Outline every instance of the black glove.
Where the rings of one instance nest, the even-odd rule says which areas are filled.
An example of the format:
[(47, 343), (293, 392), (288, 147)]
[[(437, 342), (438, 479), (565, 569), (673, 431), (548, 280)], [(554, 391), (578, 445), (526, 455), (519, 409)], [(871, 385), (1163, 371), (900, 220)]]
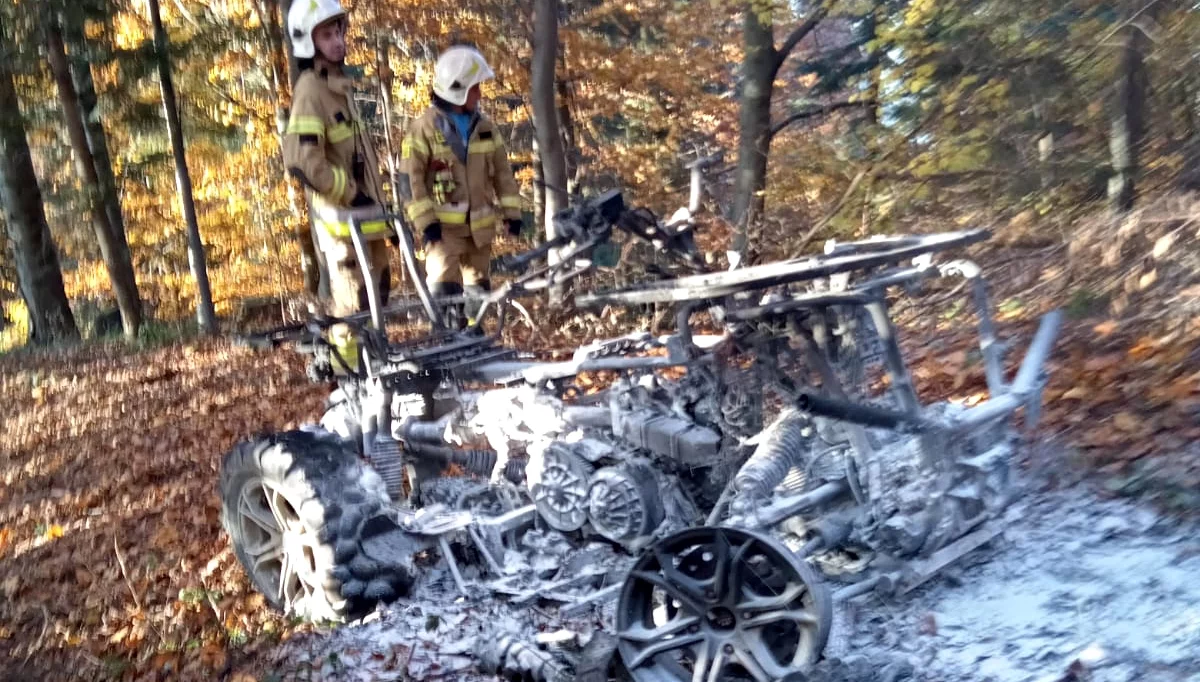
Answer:
[(515, 237), (519, 236), (524, 226), (524, 221), (521, 219), (505, 219), (505, 221), (509, 235)]
[(441, 241), (442, 237), (442, 227), (440, 223), (436, 221), (429, 224), (423, 231), (423, 236), (425, 244), (429, 244)]
[(369, 206), (375, 203), (374, 199), (368, 196), (360, 189), (351, 201), (349, 206), (356, 208)]

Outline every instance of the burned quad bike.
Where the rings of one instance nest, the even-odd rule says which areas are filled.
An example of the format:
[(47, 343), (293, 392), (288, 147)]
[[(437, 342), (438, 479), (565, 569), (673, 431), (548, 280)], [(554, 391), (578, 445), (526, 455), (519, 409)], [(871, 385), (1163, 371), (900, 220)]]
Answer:
[[(613, 227), (671, 250), (685, 266), (696, 267), (688, 225), (666, 229), (645, 212), (626, 210), (620, 193), (611, 192), (558, 214), (558, 237), (532, 251), (503, 259), (496, 266), (522, 274), (481, 300), (458, 297), (433, 300), (419, 276), (411, 234), (397, 216), (389, 216), (403, 238), (402, 254), (417, 286), (417, 298), (381, 308), (373, 286), (367, 287), (371, 312), (342, 318), (323, 317), (244, 339), (253, 346), (270, 347), (289, 341), (312, 357), (308, 373), (316, 380), (337, 382), (319, 426), (259, 437), (239, 444), (223, 460), (221, 472), (222, 521), (238, 557), (254, 583), (273, 606), (304, 618), (339, 620), (363, 615), (377, 604), (409, 593), (416, 573), (412, 557), (427, 549), (442, 550), (462, 592), (468, 591), (455, 562), (449, 538), (478, 540), (474, 558), (488, 557), (493, 575), (504, 574), (501, 538), (527, 529), (538, 513), (515, 485), (525, 483), (524, 461), (498, 462), (495, 449), (461, 447), (457, 426), (467, 415), (462, 406), (476, 401), (462, 390), (467, 381), (548, 386), (583, 370), (609, 368), (609, 358), (581, 358), (577, 362), (540, 364), (524, 361), (485, 332), (484, 323), (495, 316), (496, 328), (502, 330), (512, 300), (563, 282), (591, 269), (604, 255)], [(388, 339), (384, 322), (423, 308), (432, 330), (418, 339), (396, 343)], [(324, 338), (334, 324), (348, 324), (355, 332), (362, 355), (357, 368), (347, 365)], [(455, 468), (484, 478), (484, 489), (450, 485), (442, 475)], [(477, 322), (463, 330), (448, 324), (446, 310), (473, 305)], [(496, 511), (481, 529), (482, 516), (463, 512), (467, 504)], [(532, 265), (556, 247), (561, 256), (554, 267)], [(356, 225), (351, 234), (363, 263), (364, 240)], [(486, 427), (480, 427), (472, 441), (487, 440)], [(495, 471), (494, 486), (485, 483)]]
[[(437, 307), (417, 288), (435, 331), (416, 342), (390, 344), (382, 333), (384, 312), (373, 304), (372, 325), (359, 318), (365, 372), (343, 381), (321, 430), (273, 436), (243, 444), (227, 457), (222, 474), (224, 521), (242, 563), (274, 604), (307, 617), (352, 617), (409, 591), (417, 574), (412, 557), (436, 548), (460, 593), (542, 604), (568, 619), (606, 603), (621, 662), (635, 680), (772, 680), (805, 673), (819, 659), (830, 635), (833, 604), (869, 592), (904, 593), (997, 534), (1008, 495), (1008, 466), (1019, 438), (1009, 422), (1020, 407), (1027, 423), (1036, 420), (1044, 378), (1041, 369), (1056, 334), (1057, 313), (1044, 319), (1013, 382), (1006, 382), (980, 269), (964, 259), (936, 264), (934, 254), (985, 240), (987, 232), (973, 231), (827, 245), (824, 256), (708, 274), (690, 249), (690, 235), (624, 209), (612, 195), (559, 216), (568, 257), (518, 278), (482, 303), (502, 311), (513, 296), (586, 270), (615, 225), (670, 249), (693, 274), (575, 298), (580, 307), (670, 304), (677, 308), (676, 333), (660, 338), (643, 333), (583, 346), (565, 363), (535, 363), (472, 330), (442, 329)], [(990, 399), (969, 408), (947, 403), (921, 406), (901, 356), (888, 305), (915, 297), (925, 280), (964, 277), (977, 309)], [(617, 378), (599, 392), (575, 384), (580, 374), (600, 370)], [(320, 322), (270, 335), (319, 343)], [(479, 478), (445, 478), (451, 464)], [(703, 317), (715, 335), (693, 330)], [(544, 251), (511, 260), (522, 267)]]

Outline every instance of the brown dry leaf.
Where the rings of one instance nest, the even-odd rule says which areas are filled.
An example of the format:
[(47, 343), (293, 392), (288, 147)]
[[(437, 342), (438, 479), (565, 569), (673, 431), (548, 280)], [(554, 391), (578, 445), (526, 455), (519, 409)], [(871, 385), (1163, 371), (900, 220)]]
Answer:
[(1089, 372), (1099, 372), (1118, 367), (1125, 359), (1123, 355), (1118, 353), (1109, 353), (1092, 357), (1084, 362), (1084, 369)]
[(960, 350), (948, 354), (945, 358), (945, 366), (956, 372), (966, 365), (967, 359), (967, 355), (966, 351)]
[(168, 652), (161, 652), (155, 655), (150, 664), (153, 670), (169, 673), (174, 673), (179, 671), (181, 656), (179, 652), (174, 651)]
[(247, 672), (236, 672), (229, 678), (229, 682), (258, 682), (256, 678), (251, 674)]
[(1153, 285), (1157, 280), (1157, 270), (1151, 270), (1151, 271), (1141, 276), (1138, 281), (1138, 289), (1143, 290)]
[(1132, 433), (1140, 429), (1143, 422), (1131, 413), (1123, 411), (1116, 414), (1113, 418), (1114, 425), (1119, 429), (1127, 433)]
[(1098, 324), (1093, 327), (1093, 331), (1098, 335), (1102, 337), (1106, 337), (1111, 335), (1117, 330), (1119, 326), (1117, 322), (1113, 320), (1108, 320)]
[(1169, 252), (1175, 240), (1175, 233), (1169, 233), (1157, 239), (1152, 250), (1152, 257), (1156, 259), (1160, 259)]
[(1085, 400), (1091, 396), (1092, 392), (1082, 386), (1077, 385), (1062, 394), (1061, 398), (1069, 400)]
[(180, 539), (179, 534), (173, 524), (163, 523), (155, 533), (151, 541), (154, 546), (163, 549), (171, 547), (177, 544)]
[(224, 668), (227, 662), (228, 657), (223, 647), (215, 643), (211, 643), (204, 646), (200, 653), (200, 662), (205, 666), (212, 669), (217, 670)]

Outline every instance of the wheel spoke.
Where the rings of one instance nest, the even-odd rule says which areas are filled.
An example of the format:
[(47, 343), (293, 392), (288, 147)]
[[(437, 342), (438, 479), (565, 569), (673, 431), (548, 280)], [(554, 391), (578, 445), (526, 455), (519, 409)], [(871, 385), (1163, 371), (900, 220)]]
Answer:
[(290, 582), (292, 572), (291, 559), (288, 552), (284, 551), (280, 555), (281, 565), (277, 595), (277, 600), (284, 601), (285, 607), (291, 606), (289, 602), (285, 601), (287, 584)]
[(710, 662), (712, 643), (707, 641), (695, 650), (696, 659), (694, 665), (692, 682), (707, 682), (707, 670)]
[[(764, 666), (758, 659), (753, 650), (744, 641), (740, 641), (734, 644), (734, 659), (758, 682), (771, 682), (781, 677), (781, 675), (768, 673)], [(769, 665), (773, 664), (773, 661), (768, 661)]]
[(753, 613), (786, 609), (807, 591), (807, 587), (802, 583), (794, 583), (778, 595), (767, 597), (759, 597), (746, 600), (740, 603), (738, 607), (743, 612)]
[[(721, 647), (709, 643), (705, 648), (705, 655), (697, 660), (693, 673), (693, 682), (720, 682), (723, 678), (724, 669), (729, 662), (729, 657)], [(707, 655), (709, 650), (713, 650), (711, 657)]]
[(279, 528), (286, 531), (291, 528), (295, 520), (292, 516), (285, 511), (283, 505), (287, 504), (287, 500), (281, 496), (274, 488), (268, 490), (267, 498), (273, 516), (278, 524)]
[(702, 613), (703, 609), (700, 605), (704, 603), (703, 589), (699, 581), (687, 576), (676, 567), (671, 557), (665, 554), (660, 547), (654, 546), (654, 554), (666, 579), (676, 586), (676, 590), (686, 595), (691, 603), (697, 606), (697, 611)]
[(666, 578), (656, 573), (648, 571), (637, 571), (630, 574), (659, 588), (672, 598), (678, 601), (693, 614), (704, 614), (704, 607), (696, 598), (682, 587), (675, 584)]
[[(239, 504), (239, 511), (244, 519), (248, 519), (268, 533), (276, 533), (280, 528), (269, 505), (265, 507), (250, 500), (244, 489)], [(265, 500), (266, 490), (262, 488), (256, 489), (263, 493)]]
[(700, 624), (700, 618), (696, 616), (680, 616), (663, 625), (652, 628), (646, 628), (639, 623), (621, 632), (621, 638), (641, 643), (648, 643), (678, 635), (691, 627)]
[[(266, 532), (266, 537), (261, 543), (254, 544), (245, 543), (244, 548), (247, 554), (257, 563), (263, 560), (277, 558), (282, 551), (282, 536), (277, 532)], [(243, 532), (243, 537), (245, 540), (245, 535)]]
[(745, 581), (743, 572), (750, 569), (745, 559), (753, 544), (753, 540), (747, 540), (739, 546), (732, 556), (728, 568), (728, 583), (725, 587), (727, 595), (734, 600), (740, 600), (743, 587)]
[(723, 530), (719, 529), (714, 534), (714, 539), (712, 544), (714, 556), (714, 567), (712, 579), (712, 589), (716, 599), (723, 600), (726, 596), (726, 575), (730, 561), (730, 557), (732, 549)]
[(632, 669), (640, 667), (661, 654), (667, 652), (691, 647), (704, 641), (705, 635), (701, 633), (693, 633), (670, 638), (660, 639), (638, 649), (637, 655), (626, 665)]
[(758, 628), (777, 623), (786, 622), (793, 622), (805, 626), (817, 626), (817, 618), (806, 611), (787, 609), (778, 610), (765, 612), (743, 621), (741, 625), (747, 629)]

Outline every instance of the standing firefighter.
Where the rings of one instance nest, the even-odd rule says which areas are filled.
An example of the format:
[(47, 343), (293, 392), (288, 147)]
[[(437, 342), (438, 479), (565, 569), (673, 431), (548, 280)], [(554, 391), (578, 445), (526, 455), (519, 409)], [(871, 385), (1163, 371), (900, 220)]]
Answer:
[[(350, 235), (352, 217), (377, 219), (359, 223), (365, 239), (370, 266), (379, 287), (380, 306), (385, 302), (390, 288), (387, 239), (392, 233), (387, 223), (380, 219), (382, 193), (376, 158), (353, 102), (353, 82), (343, 73), (346, 45), (347, 14), (337, 0), (294, 0), (288, 18), (289, 29), (301, 73), (295, 85), (291, 114), (283, 143), (285, 166), (305, 187), (316, 234), (317, 247), (322, 251), (329, 270), (331, 302), (329, 314), (342, 317), (368, 308), (367, 288)], [(330, 340), (350, 369), (358, 367), (358, 345), (346, 325), (337, 325), (330, 329)], [(335, 371), (343, 371), (339, 362), (333, 362)]]
[[(493, 123), (478, 110), (481, 83), (495, 76), (481, 54), (473, 48), (456, 46), (441, 54), (435, 66), (432, 106), (413, 124), (403, 143), (401, 189), (406, 199), (406, 212), (413, 225), (423, 236), (428, 284), (433, 296), (446, 297), (467, 294), (477, 298), (490, 289), (489, 268), (497, 224), (502, 221), (509, 234), (516, 237), (522, 229), (519, 192), (502, 138)], [(467, 322), (461, 308), (455, 309), (457, 327)]]

